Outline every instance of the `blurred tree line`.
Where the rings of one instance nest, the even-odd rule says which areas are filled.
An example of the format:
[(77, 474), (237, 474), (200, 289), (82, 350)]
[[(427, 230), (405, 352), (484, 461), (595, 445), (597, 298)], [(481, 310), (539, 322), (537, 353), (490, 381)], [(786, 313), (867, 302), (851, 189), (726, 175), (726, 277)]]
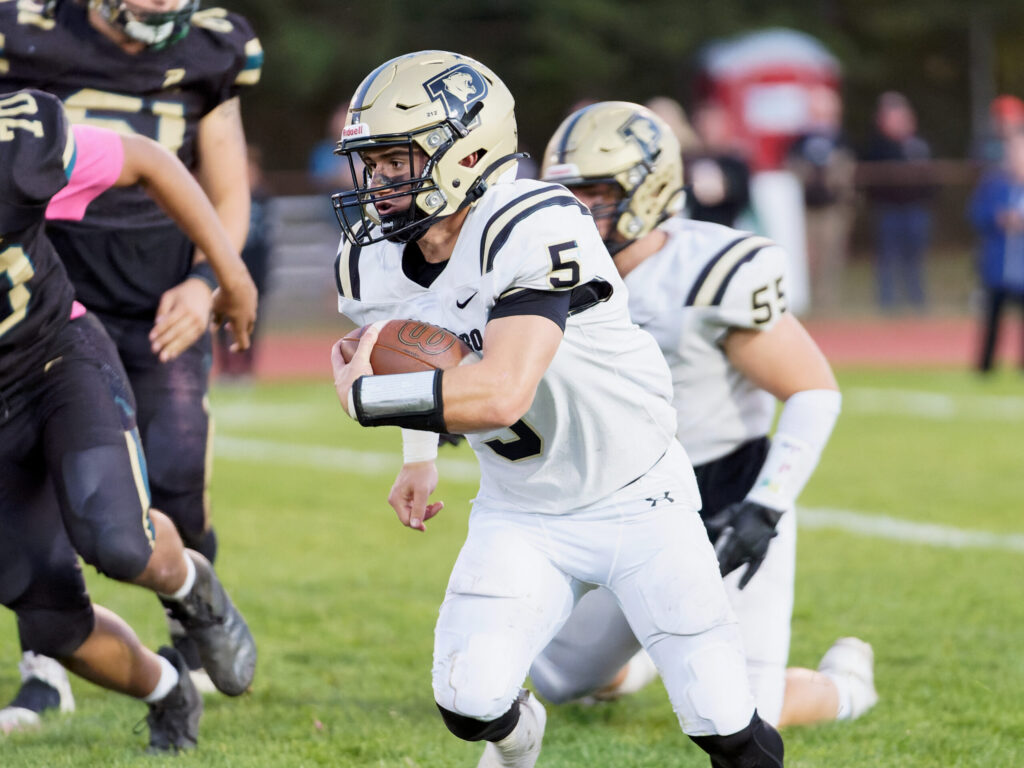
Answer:
[(223, 0), (219, 3), (248, 17), (260, 35), (266, 55), (263, 81), (243, 102), (249, 139), (262, 147), (269, 170), (304, 170), (309, 147), (326, 136), (329, 116), (373, 67), (400, 53), (429, 48), (453, 50), (476, 57), (494, 69), (516, 95), (521, 143), (536, 156), (570, 105), (581, 98), (643, 100), (658, 93), (672, 96), (691, 107), (699, 49), (714, 39), (772, 26), (783, 26), (809, 33), (822, 41), (843, 64), (847, 131), (856, 142), (868, 135), (877, 94), (890, 88), (905, 92), (918, 109), (922, 131), (940, 157), (967, 157), (972, 139), (984, 126), (984, 108), (992, 94), (1006, 92), (1024, 96), (1024, 2), (1020, 0), (799, 0), (634, 0), (367, 0)]

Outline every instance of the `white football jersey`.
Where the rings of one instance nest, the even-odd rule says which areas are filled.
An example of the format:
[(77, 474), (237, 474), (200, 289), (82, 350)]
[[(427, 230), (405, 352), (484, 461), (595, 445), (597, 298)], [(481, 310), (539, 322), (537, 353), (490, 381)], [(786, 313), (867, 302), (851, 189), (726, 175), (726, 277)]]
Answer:
[(481, 484), (477, 500), (495, 508), (559, 514), (594, 503), (646, 473), (667, 450), (676, 432), (669, 372), (654, 340), (629, 319), (626, 291), (589, 214), (564, 187), (527, 179), (494, 184), (470, 210), (450, 259), (428, 289), (413, 281), (402, 270), (403, 245), (385, 241), (360, 248), (343, 239), (336, 266), (340, 311), (359, 325), (387, 319), (414, 319), (449, 328), (480, 353), (490, 312), (498, 299), (522, 290), (573, 290), (573, 300), (562, 341), (524, 418), (510, 428), (467, 435), (481, 466)]
[(785, 252), (768, 239), (719, 225), (676, 217), (661, 226), (669, 237), (665, 246), (626, 275), (625, 282), (629, 290), (629, 306), (632, 319), (655, 337), (671, 369), (678, 424), (676, 435), (697, 467), (728, 454), (742, 443), (770, 432), (776, 401), (731, 365), (720, 345), (731, 329), (769, 330), (786, 309), (784, 276)]

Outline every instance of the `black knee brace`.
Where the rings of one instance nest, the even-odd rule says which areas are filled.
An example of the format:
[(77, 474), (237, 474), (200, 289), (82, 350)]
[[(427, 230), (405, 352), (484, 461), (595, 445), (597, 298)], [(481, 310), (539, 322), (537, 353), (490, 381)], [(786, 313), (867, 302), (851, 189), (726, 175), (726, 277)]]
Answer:
[(778, 732), (770, 725), (764, 722), (756, 712), (747, 727), (733, 734), (695, 737), (689, 738), (711, 757), (711, 768), (783, 768), (783, 741)]
[(520, 706), (517, 699), (507, 712), (495, 720), (487, 722), (464, 716), (451, 711), (437, 704), (439, 710), (447, 728), (458, 738), (468, 741), (499, 741), (505, 738), (515, 729), (520, 717)]

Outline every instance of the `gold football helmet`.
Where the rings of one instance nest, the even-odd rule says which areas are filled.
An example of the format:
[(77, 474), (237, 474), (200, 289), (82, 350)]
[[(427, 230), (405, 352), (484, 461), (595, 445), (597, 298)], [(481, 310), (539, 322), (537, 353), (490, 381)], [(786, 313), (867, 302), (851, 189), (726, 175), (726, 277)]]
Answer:
[(620, 202), (591, 211), (595, 218), (614, 218), (614, 225), (606, 245), (613, 254), (651, 231), (660, 223), (681, 211), (684, 203), (682, 156), (678, 141), (668, 125), (648, 108), (630, 102), (601, 102), (580, 109), (565, 119), (550, 140), (545, 152), (541, 172), (542, 179), (571, 187), (605, 183), (616, 184), (622, 191)]
[[(331, 197), (342, 229), (354, 245), (383, 241), (406, 242), (419, 238), (433, 223), (475, 202), (487, 188), (518, 157), (514, 99), (502, 81), (488, 68), (469, 57), (442, 51), (420, 51), (386, 61), (363, 80), (351, 99), (348, 118), (335, 152), (348, 158), (355, 188)], [(373, 186), (374, 175), (365, 168), (358, 172), (356, 158), (367, 151), (394, 147), (408, 149), (408, 172), (398, 177), (381, 176), (381, 183)], [(375, 204), (410, 197), (412, 202), (403, 210), (381, 213)], [(477, 158), (472, 167), (462, 163), (476, 152)]]

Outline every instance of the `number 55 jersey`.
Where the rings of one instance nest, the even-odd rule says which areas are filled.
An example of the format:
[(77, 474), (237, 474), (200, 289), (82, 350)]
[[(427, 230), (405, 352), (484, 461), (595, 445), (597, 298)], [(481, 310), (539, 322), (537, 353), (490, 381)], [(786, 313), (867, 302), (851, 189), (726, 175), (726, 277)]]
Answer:
[[(259, 79), (262, 61), (261, 45), (244, 18), (215, 7), (197, 12), (185, 37), (162, 50), (148, 49), (129, 55), (90, 24), (87, 6), (70, 0), (58, 0), (51, 13), (42, 12), (43, 3), (26, 0), (0, 1), (0, 92), (33, 87), (61, 98), (71, 122), (108, 128), (122, 134), (140, 134), (157, 141), (176, 154), (190, 170), (198, 166), (197, 139), (200, 119)], [(140, 187), (110, 189), (93, 202), (84, 221), (50, 226), (49, 232), (83, 303), (91, 309), (122, 317), (152, 318), (162, 292), (184, 280), (191, 266), (193, 248), (188, 239)]]
[(732, 366), (721, 347), (730, 330), (766, 331), (773, 327), (786, 308), (784, 280), (785, 255), (781, 248), (766, 238), (715, 224), (676, 217), (661, 225), (669, 238), (665, 246), (626, 275), (630, 312), (634, 321), (654, 336), (671, 369), (678, 424), (676, 433), (696, 467), (728, 454), (740, 444), (769, 433), (775, 410), (775, 399)]
[(653, 338), (629, 321), (625, 288), (587, 210), (562, 186), (526, 180), (495, 183), (469, 211), (450, 259), (442, 264), (427, 265), (414, 242), (406, 246), (385, 241), (360, 247), (343, 240), (336, 266), (340, 311), (360, 325), (382, 320), (407, 318), (433, 323), (453, 331), (479, 353), (489, 319), (532, 313), (562, 321), (544, 308), (563, 298), (568, 309), (564, 336), (525, 416), (509, 428), (467, 435), (481, 466), (481, 485), (476, 501), (490, 508), (557, 514), (592, 504), (647, 473), (673, 443), (675, 421), (668, 370)]

